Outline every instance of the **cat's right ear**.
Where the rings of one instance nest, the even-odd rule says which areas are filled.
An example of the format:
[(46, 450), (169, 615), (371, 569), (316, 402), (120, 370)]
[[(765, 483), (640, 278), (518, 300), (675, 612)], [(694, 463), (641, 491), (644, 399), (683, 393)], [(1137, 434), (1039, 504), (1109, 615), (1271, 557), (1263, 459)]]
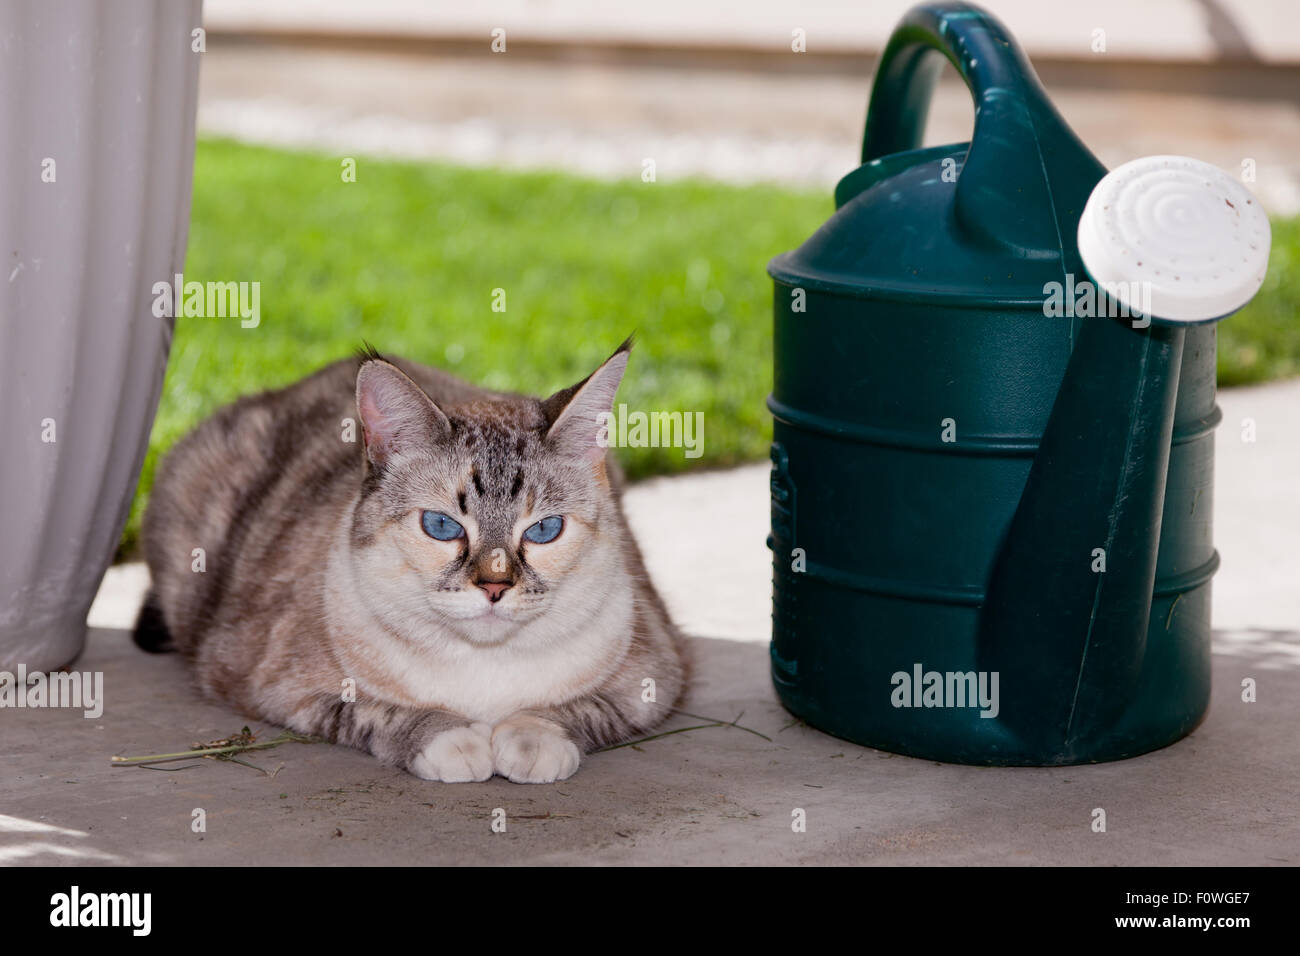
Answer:
[(358, 371), (356, 385), (356, 402), (361, 421), (367, 458), (376, 467), (382, 469), (394, 458), (418, 448), (436, 444), (450, 437), (451, 425), (446, 416), (415, 382), (390, 363), (380, 360), (370, 360), (363, 363)]

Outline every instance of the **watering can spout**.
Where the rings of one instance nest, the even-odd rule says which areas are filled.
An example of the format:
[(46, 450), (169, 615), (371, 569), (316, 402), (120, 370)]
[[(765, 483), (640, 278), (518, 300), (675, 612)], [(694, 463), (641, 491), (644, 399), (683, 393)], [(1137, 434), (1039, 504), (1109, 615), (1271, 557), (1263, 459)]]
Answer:
[(979, 648), (982, 669), (998, 673), (1003, 689), (1002, 720), (1021, 740), (1068, 754), (1072, 740), (1091, 735), (1114, 723), (1130, 701), (1142, 666), (1150, 617), (1183, 340), (1183, 330), (1156, 325), (1137, 330), (1109, 317), (1086, 319), (988, 585), (980, 625)]
[(1077, 226), (1078, 253), (1096, 304), (1095, 314), (1085, 316), (1021, 497), (992, 570), (981, 615), (978, 648), (982, 667), (999, 673), (1004, 691), (1002, 721), (1020, 740), (1070, 757), (1078, 742), (1108, 733), (1137, 700), (1151, 626), (1151, 618), (1186, 326), (1218, 321), (1250, 300), (1262, 281), (1267, 261), (1269, 223), (1247, 191), (1229, 175), (1205, 163), (1183, 157), (1157, 156), (1133, 161), (1109, 173), (1093, 190)]

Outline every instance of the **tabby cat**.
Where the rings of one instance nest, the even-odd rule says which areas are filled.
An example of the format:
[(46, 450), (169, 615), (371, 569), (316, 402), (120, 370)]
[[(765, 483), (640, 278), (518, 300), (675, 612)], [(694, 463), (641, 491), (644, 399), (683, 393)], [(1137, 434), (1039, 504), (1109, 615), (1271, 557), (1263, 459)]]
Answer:
[(648, 577), (621, 508), (621, 482), (601, 428), (627, 365), (630, 339), (588, 378), (543, 400), (483, 390), (436, 369), (368, 353), (359, 360), (341, 360), (286, 388), (242, 399), (218, 411), (175, 446), (162, 462), (144, 519), (143, 544), (153, 583), (136, 628), (136, 641), (148, 650), (178, 649), (192, 661), (200, 692), (260, 719), (358, 748), (427, 780), (482, 781), (495, 773), (517, 782), (552, 782), (574, 774), (582, 753), (640, 735), (667, 717), (686, 682), (684, 644)]

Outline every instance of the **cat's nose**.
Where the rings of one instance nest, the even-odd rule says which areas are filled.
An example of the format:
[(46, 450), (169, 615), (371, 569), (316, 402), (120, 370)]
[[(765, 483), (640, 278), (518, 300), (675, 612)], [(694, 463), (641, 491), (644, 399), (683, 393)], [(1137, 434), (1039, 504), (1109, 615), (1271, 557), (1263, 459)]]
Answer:
[(512, 586), (512, 582), (476, 582), (478, 587), (482, 589), (487, 595), (490, 602), (495, 603), (499, 601), (506, 590)]

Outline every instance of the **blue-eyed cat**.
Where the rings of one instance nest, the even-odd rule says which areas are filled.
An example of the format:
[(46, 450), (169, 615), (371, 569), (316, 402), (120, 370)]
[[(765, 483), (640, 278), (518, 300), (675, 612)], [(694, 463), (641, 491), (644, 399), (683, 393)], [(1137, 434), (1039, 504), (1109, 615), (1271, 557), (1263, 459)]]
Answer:
[(620, 506), (621, 479), (602, 439), (601, 414), (609, 412), (629, 358), (630, 340), (586, 379), (543, 400), (483, 390), (436, 369), (369, 353), (359, 361), (340, 361), (291, 386), (240, 400), (218, 411), (175, 446), (162, 462), (144, 519), (143, 544), (153, 583), (136, 628), (137, 642), (150, 649), (176, 648), (191, 658), (200, 692), (262, 719), (359, 748), (426, 779), (454, 782), (486, 779), (495, 773), (518, 782), (551, 782), (574, 774), (582, 752), (634, 738), (663, 721), (683, 692), (686, 676), (685, 646), (650, 581)]

